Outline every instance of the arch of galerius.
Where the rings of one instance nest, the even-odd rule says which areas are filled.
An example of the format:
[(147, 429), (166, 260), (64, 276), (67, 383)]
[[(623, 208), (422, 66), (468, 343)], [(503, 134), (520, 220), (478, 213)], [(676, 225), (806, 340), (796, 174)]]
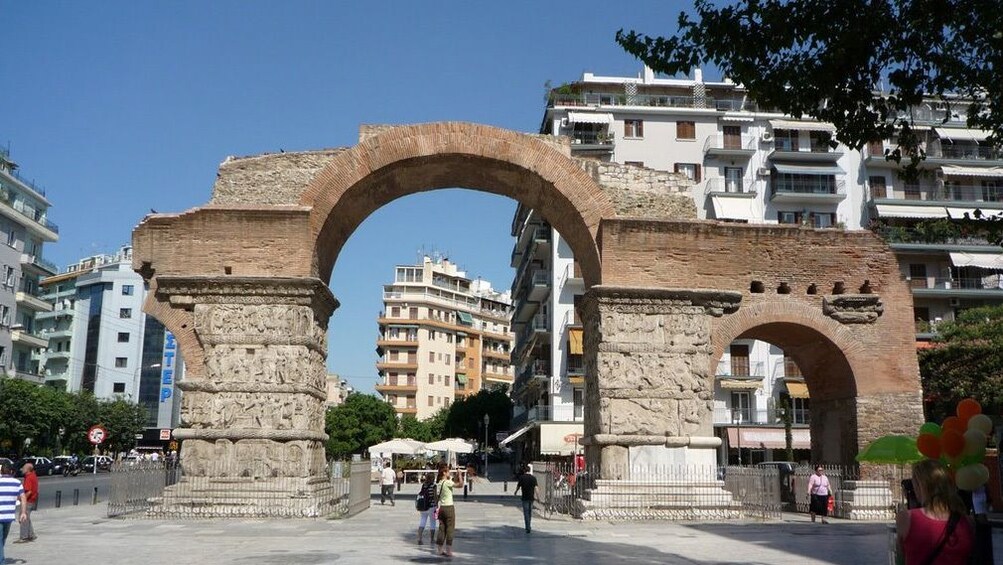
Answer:
[[(581, 266), (587, 290), (582, 313), (585, 325), (587, 456), (604, 470), (597, 490), (630, 480), (632, 470), (648, 464), (714, 465), (720, 440), (713, 436), (712, 407), (715, 363), (731, 338), (754, 336), (779, 340), (798, 350), (799, 364), (839, 358), (843, 365), (812, 380), (813, 417), (855, 431), (836, 449), (818, 446), (818, 454), (846, 464), (859, 446), (891, 429), (912, 430), (922, 417), (909, 296), (889, 249), (871, 234), (770, 226), (739, 226), (696, 221), (688, 181), (678, 175), (635, 167), (571, 158), (567, 140), (522, 134), (482, 125), (449, 122), (403, 126), (363, 126), (358, 144), (350, 148), (232, 158), (222, 163), (209, 203), (183, 213), (148, 215), (133, 233), (134, 267), (151, 286), (145, 308), (174, 334), (187, 366), (182, 389), (182, 426), (173, 433), (182, 443), (183, 481), (168, 489), (156, 511), (162, 515), (197, 512), (206, 516), (324, 516), (333, 505), (324, 459), (324, 407), (328, 320), (339, 304), (326, 285), (342, 247), (360, 223), (381, 206), (405, 195), (452, 186), (503, 194), (537, 210), (566, 238)], [(874, 410), (876, 403), (894, 396), (904, 408), (891, 415)], [(775, 292), (781, 281), (792, 287), (788, 294)], [(752, 282), (762, 283), (765, 292), (750, 292)], [(824, 354), (813, 354), (814, 343), (823, 343)], [(592, 507), (582, 515), (602, 515)]]

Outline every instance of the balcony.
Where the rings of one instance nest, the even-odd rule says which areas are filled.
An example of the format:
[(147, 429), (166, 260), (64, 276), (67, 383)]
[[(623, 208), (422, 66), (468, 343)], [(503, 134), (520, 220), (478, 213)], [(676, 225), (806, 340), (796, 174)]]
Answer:
[(740, 179), (729, 179), (718, 177), (708, 179), (706, 183), (705, 190), (705, 195), (724, 196), (749, 197), (756, 197), (756, 180), (744, 178)]
[(777, 161), (798, 162), (825, 162), (834, 163), (845, 154), (839, 149), (833, 149), (824, 143), (817, 143), (804, 147), (792, 142), (787, 138), (776, 138), (774, 150), (769, 153), (769, 159)]
[(846, 198), (846, 182), (833, 176), (785, 175), (776, 175), (771, 188), (771, 201), (780, 203), (837, 204)]
[(417, 371), (418, 367), (417, 359), (413, 361), (409, 360), (407, 361), (381, 361), (376, 363), (376, 367), (378, 371)]
[(874, 230), (876, 234), (887, 242), (893, 250), (902, 251), (953, 250), (963, 251), (971, 248), (978, 252), (989, 252), (1000, 249), (997, 245), (989, 241), (987, 232), (980, 233), (965, 229), (955, 224), (947, 222), (934, 222), (935, 227), (920, 227), (886, 226)]
[(16, 292), (16, 302), (19, 308), (24, 308), (36, 311), (37, 312), (51, 312), (54, 306), (46, 302), (29, 293), (22, 291)]
[(0, 212), (14, 220), (20, 222), (28, 220), (25, 225), (29, 230), (45, 241), (53, 242), (58, 240), (58, 226), (54, 223), (47, 220), (45, 212), (33, 209), (24, 203), (24, 201), (13, 197), (6, 191), (1, 191), (0, 196)]
[[(782, 410), (774, 408), (766, 409), (736, 409), (728, 407), (715, 407), (713, 417), (713, 423), (717, 425), (732, 425), (741, 417), (741, 426), (770, 426), (783, 425), (783, 417)], [(792, 409), (793, 415), (793, 422), (796, 427), (806, 426), (810, 424), (810, 409)]]
[[(586, 107), (619, 106), (670, 108), (696, 108), (723, 111), (739, 111), (756, 109), (752, 102), (739, 99), (703, 97), (688, 95), (639, 94), (628, 95), (623, 92), (607, 93), (588, 92), (584, 93), (559, 93), (551, 91), (549, 101), (549, 107)], [(580, 90), (581, 86), (576, 85)]]
[(405, 384), (399, 382), (396, 384), (377, 384), (375, 387), (376, 391), (382, 393), (417, 393), (417, 387), (416, 383)]
[(925, 278), (907, 279), (914, 295), (930, 297), (956, 297), (965, 296), (971, 298), (987, 298), (998, 299), (1003, 298), (1003, 272), (988, 273), (984, 276), (979, 277), (969, 276), (965, 277), (937, 278), (929, 277)]
[(51, 276), (58, 273), (58, 267), (53, 263), (38, 256), (26, 253), (22, 253), (20, 260), (21, 265), (26, 268), (26, 270), (31, 271), (35, 274), (43, 276)]
[(991, 164), (1003, 161), (1003, 148), (973, 143), (950, 143), (936, 142), (929, 145), (926, 152), (928, 161), (949, 162), (958, 162), (968, 164), (980, 163)]
[(12, 329), (11, 336), (13, 343), (27, 346), (33, 348), (47, 347), (49, 343), (47, 339), (21, 329)]
[(703, 149), (704, 153), (709, 156), (713, 156), (739, 158), (749, 158), (758, 150), (758, 141), (756, 137), (747, 135), (735, 136), (718, 133), (706, 138)]
[(52, 309), (36, 313), (36, 321), (53, 318), (57, 319), (62, 318), (72, 318), (74, 315), (74, 309), (66, 307), (55, 307)]
[(562, 128), (560, 135), (566, 136), (571, 139), (571, 151), (574, 153), (609, 153), (613, 151), (614, 147), (614, 133), (601, 130), (587, 130), (567, 128)]
[(484, 348), (482, 355), (483, 357), (503, 360), (507, 362), (511, 360), (511, 352), (506, 350), (501, 349), (493, 350), (495, 349)]
[(417, 348), (419, 345), (416, 336), (413, 340), (409, 339), (377, 339), (377, 345), (380, 348)]

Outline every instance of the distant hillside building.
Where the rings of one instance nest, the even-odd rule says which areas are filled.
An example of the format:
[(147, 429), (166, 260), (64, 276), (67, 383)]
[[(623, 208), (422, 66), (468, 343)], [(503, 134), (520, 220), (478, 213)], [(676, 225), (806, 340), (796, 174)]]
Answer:
[(511, 326), (512, 307), (509, 293), (495, 292), (487, 281), (470, 279), (447, 259), (426, 257), (418, 265), (397, 265), (393, 284), (384, 285), (384, 311), (380, 313), (377, 352), (381, 357), (376, 367), (383, 381), (375, 388), (399, 415), (410, 414), (420, 419), (431, 417), (439, 410), (450, 405), (455, 398), (498, 385), (510, 385), (513, 379), (510, 355), (514, 338)]
[(47, 211), (50, 205), (42, 188), (17, 173), (17, 164), (11, 160), (8, 150), (0, 148), (0, 237), (5, 245), (0, 245), (0, 339), (0, 375), (19, 378), (40, 384), (44, 381), (32, 352), (47, 346), (46, 340), (38, 334), (34, 323), (35, 313), (48, 311), (51, 306), (38, 298), (39, 278), (55, 274), (58, 267), (43, 258), (43, 243), (58, 241), (58, 227), (47, 219)]

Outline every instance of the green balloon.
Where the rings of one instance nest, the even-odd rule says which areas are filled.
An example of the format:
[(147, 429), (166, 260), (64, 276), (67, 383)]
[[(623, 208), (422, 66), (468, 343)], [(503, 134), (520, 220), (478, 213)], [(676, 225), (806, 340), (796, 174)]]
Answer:
[(927, 433), (935, 436), (940, 438), (942, 431), (940, 425), (932, 422), (927, 422), (920, 427), (919, 432), (921, 434)]

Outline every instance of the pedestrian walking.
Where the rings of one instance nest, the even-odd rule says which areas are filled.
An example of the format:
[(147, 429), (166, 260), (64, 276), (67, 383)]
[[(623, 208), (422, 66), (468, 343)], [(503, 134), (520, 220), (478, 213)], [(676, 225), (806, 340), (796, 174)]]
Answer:
[(437, 510), (436, 481), (435, 473), (425, 473), (423, 477), (416, 503), (416, 510), (419, 512), (420, 518), (417, 535), (417, 541), (418, 545), (423, 545), (423, 534), (427, 524), (430, 530), (430, 545), (435, 541), (437, 519), (436, 514)]
[(390, 500), (392, 506), (395, 506), (395, 495), (394, 488), (396, 480), (396, 475), (391, 466), (391, 462), (387, 461), (381, 473), (381, 505), (385, 504), (386, 498)]
[[(0, 564), (5, 562), (4, 548), (12, 523), (16, 519), (21, 523), (27, 519), (26, 509), (28, 504), (21, 482), (12, 477), (13, 469), (8, 463), (0, 464), (0, 535)], [(20, 504), (20, 512), (17, 512), (16, 507), (18, 500)]]
[(38, 478), (32, 463), (25, 463), (22, 468), (23, 481), (22, 483), (27, 503), (24, 509), (26, 519), (20, 523), (20, 534), (19, 539), (14, 543), (22, 543), (34, 541), (36, 537), (32, 524), (31, 515), (33, 507), (37, 502), (39, 494), (39, 485)]
[(529, 465), (523, 467), (513, 494), (518, 496), (521, 489), (521, 502), (524, 520), (524, 524), (526, 533), (531, 533), (531, 522), (534, 502), (539, 496), (539, 492), (538, 481), (530, 471)]
[(897, 551), (905, 565), (964, 565), (968, 563), (973, 549), (974, 539), (974, 528), (972, 519), (966, 515), (966, 509), (945, 466), (937, 460), (927, 459), (914, 464), (912, 470), (912, 479), (917, 497), (921, 504), (921, 508), (901, 510), (896, 518)]
[(823, 466), (817, 465), (814, 474), (810, 476), (808, 483), (807, 490), (810, 496), (809, 510), (812, 522), (816, 522), (816, 515), (821, 517), (821, 522), (827, 525), (828, 507), (829, 497), (831, 493), (830, 485), (828, 477), (824, 473)]
[(451, 470), (447, 464), (443, 463), (439, 465), (436, 487), (436, 492), (438, 503), (439, 529), (436, 539), (439, 554), (451, 557), (456, 521), (453, 492), (454, 488), (463, 488), (463, 483), (462, 479), (458, 482), (453, 479)]
[(971, 492), (971, 498), (972, 506), (971, 510), (974, 520), (974, 547), (971, 565), (993, 565), (995, 562), (992, 535), (992, 525), (989, 521), (988, 513), (992, 506), (987, 484), (982, 484)]

